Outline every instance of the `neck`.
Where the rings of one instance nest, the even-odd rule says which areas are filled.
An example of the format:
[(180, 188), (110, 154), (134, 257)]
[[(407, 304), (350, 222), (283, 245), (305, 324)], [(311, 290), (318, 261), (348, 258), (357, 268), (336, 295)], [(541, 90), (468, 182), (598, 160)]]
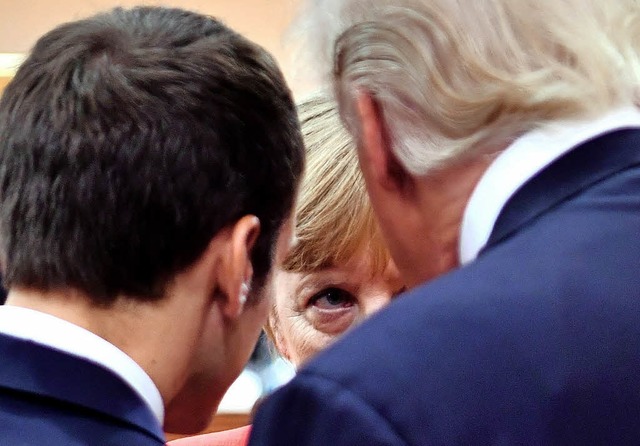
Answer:
[[(459, 266), (458, 246), (460, 239), (460, 229), (466, 206), (472, 193), (480, 179), (493, 160), (494, 156), (481, 156), (470, 160), (466, 160), (422, 177), (414, 178), (414, 185), (416, 209), (415, 222), (416, 234), (420, 234), (422, 240), (416, 240), (416, 256), (421, 256), (410, 263), (415, 266), (419, 265), (413, 274), (412, 285), (417, 285), (447, 272)], [(428, 254), (426, 262), (424, 252)]]
[(6, 304), (31, 309), (54, 316), (83, 328), (101, 337), (121, 350), (135, 361), (147, 373), (158, 389), (165, 403), (171, 399), (179, 389), (186, 374), (185, 369), (189, 361), (188, 352), (192, 336), (179, 320), (185, 318), (175, 318), (175, 314), (185, 314), (185, 309), (176, 312), (171, 299), (149, 302), (123, 297), (116, 298), (114, 302), (106, 306), (96, 304), (86, 295), (74, 289), (46, 292), (30, 289), (19, 288), (10, 290)]

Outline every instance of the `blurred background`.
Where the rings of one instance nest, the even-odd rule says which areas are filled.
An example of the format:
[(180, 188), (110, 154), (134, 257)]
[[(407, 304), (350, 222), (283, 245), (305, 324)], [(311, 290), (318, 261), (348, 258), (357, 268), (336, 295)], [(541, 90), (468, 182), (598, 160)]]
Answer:
[(225, 23), (250, 39), (260, 44), (274, 55), (287, 75), (291, 65), (285, 53), (284, 34), (296, 12), (300, 2), (296, 0), (169, 0), (161, 1), (139, 0), (0, 0), (0, 90), (6, 85), (16, 65), (35, 42), (39, 36), (59, 24), (91, 15), (97, 12), (117, 6), (156, 5), (179, 7), (193, 10), (222, 19)]

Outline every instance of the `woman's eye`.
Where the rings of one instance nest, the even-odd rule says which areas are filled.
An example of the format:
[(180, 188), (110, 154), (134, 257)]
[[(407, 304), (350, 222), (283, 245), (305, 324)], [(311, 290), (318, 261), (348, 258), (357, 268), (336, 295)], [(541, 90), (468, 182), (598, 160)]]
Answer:
[(336, 310), (350, 307), (354, 305), (355, 299), (349, 292), (339, 288), (325, 288), (310, 299), (309, 304), (321, 310)]

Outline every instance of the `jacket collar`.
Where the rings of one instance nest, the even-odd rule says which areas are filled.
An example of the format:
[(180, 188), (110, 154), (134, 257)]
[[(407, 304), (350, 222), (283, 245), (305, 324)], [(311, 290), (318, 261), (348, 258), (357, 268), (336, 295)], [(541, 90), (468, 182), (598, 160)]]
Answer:
[(625, 129), (609, 133), (586, 142), (565, 154), (535, 176), (512, 195), (500, 213), (486, 245), (481, 252), (482, 253), (512, 236), (516, 232), (553, 208), (593, 185), (621, 171), (640, 164), (640, 129)]
[(111, 418), (119, 419), (133, 428), (141, 431), (163, 443), (164, 435), (157, 420), (145, 403), (126, 382), (109, 370), (97, 364), (81, 358), (34, 342), (0, 334), (0, 357), (4, 363), (0, 370), (0, 387), (51, 398), (97, 412)]

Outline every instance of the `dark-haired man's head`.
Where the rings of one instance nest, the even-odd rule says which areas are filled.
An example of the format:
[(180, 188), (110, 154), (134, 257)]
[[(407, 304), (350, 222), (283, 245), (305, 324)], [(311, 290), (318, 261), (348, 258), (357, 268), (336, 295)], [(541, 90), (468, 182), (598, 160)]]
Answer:
[[(119, 346), (141, 364), (157, 384), (167, 404), (195, 391), (183, 391), (184, 384), (204, 386), (224, 361), (232, 360), (226, 371), (216, 375), (218, 389), (202, 390), (202, 409), (216, 399), (248, 357), (267, 307), (259, 292), (269, 272), (279, 236), (285, 244), (288, 237), (280, 232), (290, 213), (303, 163), (302, 143), (291, 95), (272, 57), (213, 18), (177, 9), (139, 8), (129, 10), (119, 9), (58, 27), (41, 38), (4, 92), (0, 105), (0, 252), (10, 303), (46, 310), (96, 332), (100, 315), (124, 314), (123, 321), (131, 321), (128, 309), (142, 317), (149, 311), (157, 327), (167, 323), (166, 342), (179, 344), (187, 352), (177, 353), (167, 347), (163, 361), (186, 362), (179, 379), (163, 370), (147, 370), (147, 364), (158, 364), (157, 352), (140, 354), (136, 347), (113, 337), (108, 328), (99, 334)], [(192, 415), (191, 425), (183, 420), (175, 428), (195, 431), (203, 421)], [(80, 308), (71, 317), (65, 308)], [(223, 333), (225, 342), (213, 345)]]

